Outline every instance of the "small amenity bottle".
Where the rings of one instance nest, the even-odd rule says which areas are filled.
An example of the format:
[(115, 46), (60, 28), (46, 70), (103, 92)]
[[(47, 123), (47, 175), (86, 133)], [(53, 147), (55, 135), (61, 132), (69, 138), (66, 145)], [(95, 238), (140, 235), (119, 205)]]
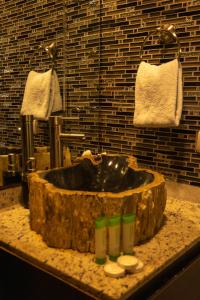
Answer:
[(121, 223), (121, 216), (113, 216), (108, 219), (108, 231), (109, 235), (108, 242), (108, 247), (109, 259), (112, 261), (116, 261), (118, 257), (120, 254), (120, 241)]
[(106, 260), (107, 241), (107, 226), (106, 228), (107, 223), (107, 219), (104, 217), (99, 217), (95, 222), (95, 249), (96, 263), (100, 264), (104, 264)]
[(135, 237), (135, 215), (134, 213), (130, 213), (122, 216), (122, 249), (124, 254), (128, 254), (132, 255), (133, 253), (133, 249)]

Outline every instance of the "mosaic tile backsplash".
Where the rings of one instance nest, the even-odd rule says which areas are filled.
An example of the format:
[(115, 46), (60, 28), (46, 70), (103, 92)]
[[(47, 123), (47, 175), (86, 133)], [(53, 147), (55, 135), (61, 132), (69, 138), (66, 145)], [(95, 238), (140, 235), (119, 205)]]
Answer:
[[(144, 0), (139, 1), (127, 0), (91, 0), (43, 1), (34, 1), (0, 1), (1, 14), (0, 37), (1, 41), (0, 46), (1, 69), (0, 80), (1, 87), (0, 100), (0, 128), (1, 144), (20, 144), (20, 134), (17, 130), (19, 123), (19, 113), (26, 79), (28, 72), (32, 66), (29, 62), (31, 55), (38, 44), (55, 41), (59, 49), (59, 54), (57, 64), (57, 70), (62, 89), (65, 102), (65, 108), (70, 115), (79, 116), (79, 121), (74, 121), (66, 124), (65, 129), (74, 132), (84, 132), (87, 140), (74, 142), (70, 146), (74, 154), (80, 154), (83, 150), (90, 149), (96, 152), (104, 151), (130, 154), (137, 156), (139, 164), (159, 171), (168, 177), (179, 182), (200, 186), (200, 154), (195, 152), (195, 138), (197, 132), (200, 128), (200, 0), (187, 1), (171, 0), (160, 1)], [(184, 93), (183, 110), (180, 126), (176, 128), (134, 128), (133, 119), (135, 100), (134, 92), (137, 69), (140, 62), (139, 53), (144, 38), (152, 31), (165, 24), (175, 24), (177, 34), (180, 40), (182, 52), (181, 59), (184, 80), (183, 89)], [(146, 44), (143, 54), (143, 60), (153, 64), (159, 64), (176, 58), (177, 47), (175, 43), (165, 46), (159, 45), (157, 36), (153, 36)], [(35, 138), (37, 144), (48, 144), (47, 123), (40, 123), (41, 134)], [(33, 63), (42, 69), (49, 66), (44, 54), (38, 54)]]

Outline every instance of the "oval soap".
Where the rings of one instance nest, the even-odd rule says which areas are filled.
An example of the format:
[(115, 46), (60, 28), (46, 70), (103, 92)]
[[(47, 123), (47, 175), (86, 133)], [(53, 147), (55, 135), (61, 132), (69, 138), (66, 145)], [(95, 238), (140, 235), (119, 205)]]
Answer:
[(116, 263), (109, 263), (104, 266), (104, 271), (106, 275), (111, 277), (116, 278), (123, 277), (125, 274), (125, 270), (122, 268)]
[(122, 268), (128, 271), (134, 272), (135, 269), (138, 263), (138, 259), (134, 256), (128, 255), (122, 255), (124, 256), (120, 256), (117, 260), (118, 265)]

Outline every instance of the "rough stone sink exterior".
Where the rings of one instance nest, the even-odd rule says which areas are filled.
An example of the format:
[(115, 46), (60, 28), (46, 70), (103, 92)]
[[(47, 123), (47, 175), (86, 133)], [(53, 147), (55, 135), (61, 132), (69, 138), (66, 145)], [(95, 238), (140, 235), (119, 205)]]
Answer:
[(162, 175), (151, 170), (139, 169), (135, 158), (121, 155), (103, 155), (99, 158), (92, 156), (81, 158), (73, 167), (55, 169), (45, 172), (38, 172), (31, 174), (29, 179), (30, 187), (30, 224), (31, 228), (42, 235), (45, 242), (50, 246), (60, 248), (71, 248), (83, 252), (94, 252), (94, 244), (95, 220), (102, 215), (108, 216), (119, 215), (132, 212), (136, 212), (136, 243), (140, 243), (152, 237), (158, 231), (162, 224), (163, 220), (163, 214), (166, 202), (166, 196), (165, 181)]

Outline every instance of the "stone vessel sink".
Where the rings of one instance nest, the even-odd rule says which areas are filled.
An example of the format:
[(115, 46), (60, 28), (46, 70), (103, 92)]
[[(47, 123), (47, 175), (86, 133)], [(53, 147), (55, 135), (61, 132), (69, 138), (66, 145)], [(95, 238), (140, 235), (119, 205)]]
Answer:
[(147, 184), (153, 181), (154, 178), (152, 174), (142, 170), (134, 170), (128, 166), (128, 161), (127, 157), (123, 156), (114, 156), (102, 155), (99, 163), (99, 160), (93, 161), (89, 158), (85, 158), (78, 164), (72, 167), (68, 168), (55, 169), (48, 172), (42, 176), (42, 177), (55, 186), (59, 188), (71, 190), (83, 191), (104, 192), (108, 192), (117, 193), (136, 188), (143, 185)]
[(81, 158), (72, 167), (54, 169), (44, 172), (38, 172), (31, 174), (29, 178), (30, 188), (30, 222), (31, 228), (42, 235), (45, 242), (50, 246), (60, 248), (71, 248), (83, 252), (94, 252), (94, 244), (95, 220), (102, 215), (108, 216), (119, 215), (132, 212), (136, 212), (136, 243), (142, 242), (150, 238), (158, 231), (162, 224), (166, 198), (165, 182), (162, 175), (154, 171), (138, 168), (135, 157), (119, 155), (102, 155), (98, 156), (89, 156)]

